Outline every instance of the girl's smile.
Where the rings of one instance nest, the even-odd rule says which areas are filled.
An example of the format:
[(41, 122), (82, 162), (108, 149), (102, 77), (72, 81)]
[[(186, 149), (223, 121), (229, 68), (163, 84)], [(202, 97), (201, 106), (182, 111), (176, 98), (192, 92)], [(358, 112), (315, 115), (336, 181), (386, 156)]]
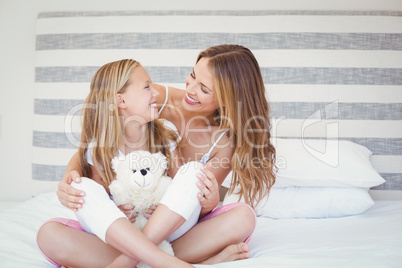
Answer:
[(140, 121), (138, 122), (146, 123), (156, 119), (159, 117), (157, 106), (157, 96), (159, 95), (158, 91), (153, 88), (151, 79), (146, 71), (142, 66), (137, 66), (134, 70), (125, 87), (125, 91), (120, 94), (121, 102), (119, 107), (123, 109), (123, 115), (127, 118), (131, 117), (133, 120), (136, 118)]

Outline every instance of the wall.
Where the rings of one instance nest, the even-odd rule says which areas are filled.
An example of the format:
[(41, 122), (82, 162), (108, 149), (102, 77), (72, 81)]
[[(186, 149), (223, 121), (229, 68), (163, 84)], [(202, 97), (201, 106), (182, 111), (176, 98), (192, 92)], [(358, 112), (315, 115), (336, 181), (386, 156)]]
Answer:
[(395, 10), (402, 11), (402, 0), (357, 0), (353, 1), (347, 0), (330, 1), (326, 0), (285, 0), (281, 1), (267, 0), (253, 0), (243, 1), (223, 0), (219, 1), (213, 0), (207, 0), (194, 2), (185, 0), (155, 1), (120, 0), (116, 1), (96, 0), (77, 1), (35, 0), (0, 0), (0, 122), (0, 182), (4, 184), (0, 189), (0, 201), (9, 201), (18, 202), (30, 198), (29, 181), (31, 174), (32, 115), (33, 108), (34, 56), (35, 43), (34, 36), (36, 15), (41, 11), (65, 11), (88, 10), (100, 11), (111, 10), (207, 10), (211, 9), (220, 10), (230, 9), (235, 10), (241, 10), (245, 9), (256, 10), (266, 9), (271, 10), (295, 9), (314, 10)]

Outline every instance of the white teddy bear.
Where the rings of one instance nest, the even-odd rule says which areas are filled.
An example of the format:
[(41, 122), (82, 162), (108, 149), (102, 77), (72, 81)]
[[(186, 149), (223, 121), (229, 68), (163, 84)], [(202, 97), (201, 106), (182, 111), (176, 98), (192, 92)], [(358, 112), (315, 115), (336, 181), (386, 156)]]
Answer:
[[(143, 215), (151, 205), (158, 204), (166, 190), (172, 179), (163, 175), (167, 166), (167, 161), (165, 156), (161, 152), (152, 154), (147, 151), (135, 151), (126, 155), (124, 159), (114, 158), (112, 161), (112, 166), (116, 174), (115, 180), (110, 184), (109, 189), (113, 197), (113, 201), (118, 205), (129, 203), (135, 206), (133, 213), (137, 214), (136, 220), (134, 224), (141, 231), (148, 220)], [(168, 253), (174, 256), (174, 253), (170, 243), (165, 240), (158, 247)], [(136, 267), (149, 267), (142, 262)]]

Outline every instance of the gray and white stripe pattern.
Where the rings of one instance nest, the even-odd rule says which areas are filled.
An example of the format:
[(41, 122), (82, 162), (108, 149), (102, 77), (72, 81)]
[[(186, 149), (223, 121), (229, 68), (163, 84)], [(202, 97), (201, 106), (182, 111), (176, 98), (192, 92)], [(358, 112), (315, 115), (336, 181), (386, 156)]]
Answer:
[[(284, 138), (329, 139), (349, 140), (367, 147), (373, 152), (371, 162), (387, 183), (373, 188), (379, 190), (402, 190), (402, 12), (374, 11), (127, 11), (123, 12), (50, 12), (40, 13), (37, 20), (33, 147), (33, 179), (37, 181), (57, 181), (61, 179), (68, 161), (78, 147), (72, 140), (78, 140), (80, 131), (79, 108), (89, 91), (89, 82), (96, 70), (105, 63), (125, 58), (137, 59), (146, 68), (154, 82), (184, 88), (184, 79), (191, 69), (199, 52), (210, 46), (226, 43), (241, 44), (251, 49), (259, 61), (272, 110), (273, 136)], [(326, 125), (336, 123), (339, 129), (336, 135), (326, 132)], [(306, 127), (306, 121), (320, 119)]]

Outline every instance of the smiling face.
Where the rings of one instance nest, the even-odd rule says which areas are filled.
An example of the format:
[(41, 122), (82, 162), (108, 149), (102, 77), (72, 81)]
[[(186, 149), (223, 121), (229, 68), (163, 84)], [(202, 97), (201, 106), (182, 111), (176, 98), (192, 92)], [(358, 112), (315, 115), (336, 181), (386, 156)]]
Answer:
[(208, 116), (212, 114), (216, 111), (218, 107), (216, 99), (215, 90), (213, 82), (213, 77), (210, 71), (208, 64), (209, 61), (208, 58), (202, 58), (194, 67), (192, 71), (186, 78), (186, 92), (185, 96), (182, 101), (182, 107), (186, 110), (192, 112), (196, 112), (203, 115)]
[(141, 66), (137, 66), (132, 73), (129, 79), (123, 89), (121, 93), (117, 94), (118, 101), (118, 105), (121, 111), (121, 114), (126, 118), (130, 117), (130, 119), (137, 121), (143, 124), (147, 123), (156, 119), (159, 117), (156, 100), (159, 93), (154, 89), (152, 85), (152, 81), (145, 69)]

